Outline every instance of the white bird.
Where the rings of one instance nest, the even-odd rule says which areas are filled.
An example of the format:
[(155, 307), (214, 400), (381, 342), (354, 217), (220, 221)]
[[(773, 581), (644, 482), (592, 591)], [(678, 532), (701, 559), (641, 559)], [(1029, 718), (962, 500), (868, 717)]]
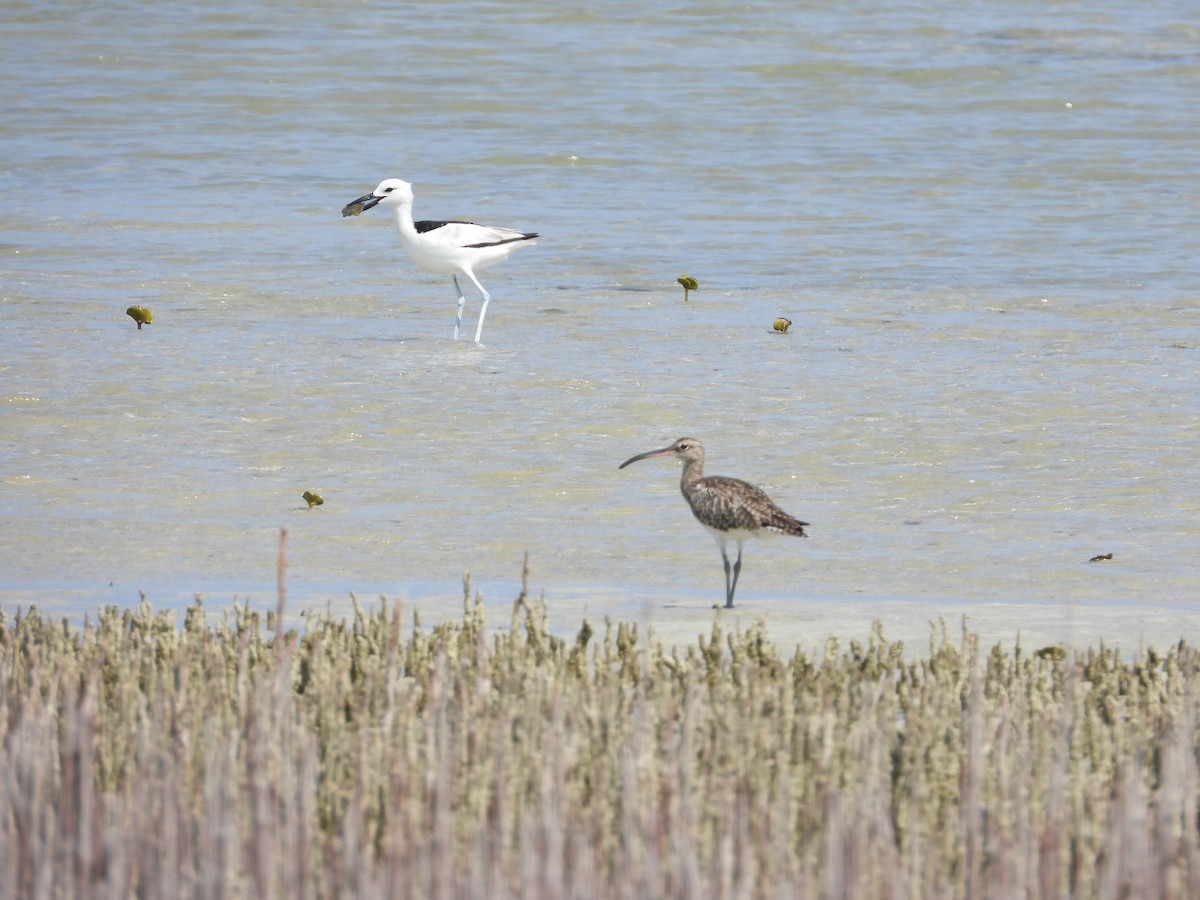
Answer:
[(453, 339), (458, 340), (463, 314), (465, 297), (458, 281), (459, 273), (468, 277), (478, 289), (483, 299), (475, 339), (479, 344), (490, 295), (474, 274), (506, 259), (514, 249), (533, 243), (540, 235), (506, 228), (485, 226), (463, 221), (414, 221), (412, 215), (414, 195), (411, 183), (395, 178), (382, 181), (374, 191), (351, 202), (342, 209), (343, 216), (356, 215), (377, 205), (390, 209), (394, 217), (402, 246), (419, 269), (434, 274), (451, 274), (459, 297)]
[[(809, 523), (797, 520), (775, 504), (761, 488), (739, 479), (719, 476), (703, 476), (705, 453), (703, 445), (695, 438), (681, 438), (666, 448), (639, 454), (620, 464), (621, 469), (639, 460), (658, 457), (673, 457), (683, 462), (680, 488), (695, 517), (715, 538), (722, 554), (726, 580), (726, 607), (731, 609), (742, 562), (742, 548), (746, 539), (768, 533), (807, 537), (804, 529)], [(731, 566), (726, 547), (729, 539), (736, 541), (738, 553), (736, 562)]]

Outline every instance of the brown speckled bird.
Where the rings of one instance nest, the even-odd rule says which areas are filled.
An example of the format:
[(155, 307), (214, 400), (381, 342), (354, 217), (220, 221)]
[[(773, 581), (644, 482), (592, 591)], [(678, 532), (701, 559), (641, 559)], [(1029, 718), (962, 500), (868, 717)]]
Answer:
[[(622, 469), (634, 462), (648, 458), (671, 456), (684, 462), (680, 487), (697, 520), (712, 533), (722, 551), (726, 580), (726, 608), (731, 608), (741, 567), (742, 550), (745, 539), (761, 536), (764, 532), (805, 537), (804, 526), (810, 524), (798, 520), (783, 511), (758, 487), (740, 479), (703, 475), (704, 447), (697, 439), (684, 437), (666, 448), (636, 455), (620, 465)], [(726, 548), (729, 539), (736, 541), (738, 552), (736, 561), (731, 567)]]

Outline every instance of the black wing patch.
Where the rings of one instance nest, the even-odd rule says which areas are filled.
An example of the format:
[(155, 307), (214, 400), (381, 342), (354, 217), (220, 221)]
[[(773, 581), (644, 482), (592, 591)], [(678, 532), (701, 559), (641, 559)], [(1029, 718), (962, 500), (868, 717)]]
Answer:
[(466, 245), (469, 248), (482, 248), (492, 246), (497, 246), (509, 243), (535, 239), (539, 237), (539, 233), (525, 233), (518, 236), (502, 240)]
[(458, 220), (441, 221), (423, 220), (414, 222), (415, 229), (419, 233), (424, 233), (435, 230), (449, 224), (466, 224), (470, 225), (474, 223)]

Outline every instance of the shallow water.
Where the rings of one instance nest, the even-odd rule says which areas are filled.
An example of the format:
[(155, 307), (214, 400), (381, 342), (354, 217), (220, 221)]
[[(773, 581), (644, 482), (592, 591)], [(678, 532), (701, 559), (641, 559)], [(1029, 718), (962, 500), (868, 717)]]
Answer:
[[(752, 5), (610, 4), (603, 14), (560, 4), (464, 3), (377, 8), (233, 2), (182, 12), (138, 2), (83, 5), (1, 3), (10, 48), (0, 61), (3, 206), (0, 210), (0, 605), (39, 602), (77, 614), (104, 602), (274, 596), (278, 528), (287, 526), (290, 594), (307, 599), (383, 593), (453, 606), (465, 571), (486, 594), (511, 591), (528, 549), (536, 588), (553, 597), (629, 596), (631, 605), (722, 597), (720, 556), (678, 495), (678, 468), (659, 459), (617, 471), (620, 461), (688, 434), (706, 442), (709, 472), (748, 478), (811, 526), (811, 539), (750, 543), (738, 596), (750, 613), (808, 601), (947, 601), (955, 612), (988, 602), (1179, 607), (1182, 624), (1200, 608), (1196, 562), (1200, 549), (1200, 195), (1200, 31), (1187, 4), (1159, 3)], [(482, 349), (451, 341), (453, 286), (408, 264), (383, 213), (342, 220), (339, 209), (389, 175), (415, 182), (418, 218), (464, 218), (542, 232), (542, 241), (482, 276), (492, 295)], [(157, 320), (139, 333), (123, 311), (134, 302), (153, 308)], [(686, 305), (674, 278), (686, 271), (702, 283)], [(313, 487), (327, 503), (309, 511), (299, 495)], [(470, 294), (465, 329), (472, 335), (479, 299)], [(778, 314), (795, 321), (787, 336), (770, 330)]]

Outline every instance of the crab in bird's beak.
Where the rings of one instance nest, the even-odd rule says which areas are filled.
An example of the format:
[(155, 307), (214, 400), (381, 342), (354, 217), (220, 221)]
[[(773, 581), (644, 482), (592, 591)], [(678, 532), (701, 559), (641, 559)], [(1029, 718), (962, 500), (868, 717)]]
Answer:
[(383, 198), (376, 195), (372, 192), (357, 199), (349, 203), (343, 208), (342, 213), (343, 217), (360, 215), (364, 210), (372, 208), (380, 202)]

